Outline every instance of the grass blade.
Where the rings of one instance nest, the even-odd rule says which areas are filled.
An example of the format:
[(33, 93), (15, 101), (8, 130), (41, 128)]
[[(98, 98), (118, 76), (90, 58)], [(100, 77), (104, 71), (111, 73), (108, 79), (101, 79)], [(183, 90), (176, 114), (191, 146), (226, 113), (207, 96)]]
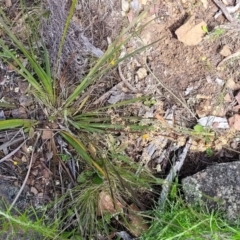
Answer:
[(60, 62), (63, 46), (67, 35), (67, 31), (69, 27), (71, 21), (72, 15), (73, 17), (74, 12), (77, 2), (77, 0), (72, 0), (72, 2), (67, 19), (63, 30), (62, 36), (60, 42), (58, 51), (57, 56), (57, 60), (54, 71), (53, 80), (53, 84), (54, 98), (56, 98), (56, 80), (56, 74), (58, 70), (59, 64), (59, 60)]
[(28, 60), (35, 72), (38, 77), (43, 85), (50, 98), (50, 101), (53, 102), (53, 97), (52, 80), (42, 68), (36, 61), (34, 57), (29, 53), (23, 45), (11, 31), (7, 25), (4, 22), (2, 17), (0, 17), (0, 24), (2, 28), (5, 32), (11, 39), (16, 45), (18, 48), (24, 55)]
[(84, 160), (90, 165), (94, 167), (97, 171), (98, 172), (105, 178), (107, 177), (107, 175), (103, 169), (89, 156), (85, 147), (81, 142), (81, 141), (71, 134), (65, 131), (64, 131), (60, 133), (64, 139), (68, 141), (80, 155), (83, 159)]
[(10, 119), (8, 120), (4, 120), (0, 121), (0, 130), (5, 130), (15, 128), (21, 127), (28, 128), (32, 127), (37, 124), (37, 121), (33, 120), (25, 119)]

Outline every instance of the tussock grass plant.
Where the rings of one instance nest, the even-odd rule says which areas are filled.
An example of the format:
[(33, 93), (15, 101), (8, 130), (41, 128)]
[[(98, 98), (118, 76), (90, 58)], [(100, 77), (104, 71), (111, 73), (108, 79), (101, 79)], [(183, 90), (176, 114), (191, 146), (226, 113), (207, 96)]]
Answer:
[[(9, 65), (29, 83), (28, 94), (34, 95), (34, 104), (41, 113), (41, 119), (34, 119), (34, 115), (27, 119), (8, 119), (0, 121), (0, 129), (5, 131), (10, 129), (23, 128), (26, 135), (26, 139), (34, 137), (34, 132), (41, 133), (46, 129), (53, 132), (53, 136), (49, 140), (52, 147), (54, 163), (58, 162), (60, 166), (64, 166), (61, 157), (64, 153), (58, 150), (56, 140), (58, 136), (70, 146), (75, 160), (74, 165), (79, 166), (82, 171), (74, 171), (75, 178), (68, 173), (74, 187), (67, 190), (63, 196), (58, 196), (51, 211), (53, 219), (58, 219), (58, 233), (54, 232), (54, 238), (59, 239), (60, 233), (71, 234), (89, 239), (102, 230), (97, 226), (105, 226), (101, 220), (106, 220), (103, 213), (97, 213), (98, 209), (99, 194), (104, 191), (109, 195), (115, 206), (115, 199), (123, 205), (121, 212), (127, 207), (127, 202), (132, 201), (141, 208), (141, 204), (137, 197), (137, 193), (149, 190), (151, 183), (159, 183), (151, 174), (143, 169), (141, 173), (136, 175), (137, 166), (123, 155), (108, 151), (106, 147), (101, 150), (101, 145), (105, 140), (105, 133), (109, 131), (132, 131), (141, 133), (151, 128), (139, 125), (140, 119), (134, 117), (134, 125), (129, 117), (123, 118), (118, 122), (112, 122), (111, 116), (106, 114), (107, 109), (117, 109), (146, 98), (138, 98), (99, 108), (89, 109), (91, 97), (88, 93), (88, 87), (95, 83), (97, 79), (112, 70), (122, 61), (145, 49), (145, 46), (119, 59), (118, 57), (121, 47), (132, 37), (126, 33), (142, 18), (142, 14), (128, 26), (108, 48), (100, 58), (94, 60), (93, 65), (89, 70), (74, 86), (73, 90), (64, 92), (58, 73), (61, 69), (59, 60), (63, 51), (65, 41), (68, 35), (68, 31), (77, 1), (72, 0), (58, 47), (57, 58), (53, 67), (50, 62), (49, 50), (37, 33), (39, 24), (35, 18), (33, 19), (22, 9), (24, 15), (24, 24), (30, 24), (29, 29), (36, 34), (30, 32), (28, 40), (23, 40), (14, 34), (12, 27), (4, 12), (0, 9), (0, 26), (5, 35), (0, 41), (0, 58)], [(42, 221), (38, 222), (30, 222), (16, 218), (1, 211), (0, 215), (13, 223), (17, 223), (25, 229), (29, 227), (38, 231), (48, 238), (52, 238), (52, 231), (42, 231)], [(93, 141), (98, 136), (99, 141)], [(61, 179), (62, 185), (65, 180)], [(25, 6), (22, 1), (22, 8)], [(63, 184), (62, 189), (66, 188)]]

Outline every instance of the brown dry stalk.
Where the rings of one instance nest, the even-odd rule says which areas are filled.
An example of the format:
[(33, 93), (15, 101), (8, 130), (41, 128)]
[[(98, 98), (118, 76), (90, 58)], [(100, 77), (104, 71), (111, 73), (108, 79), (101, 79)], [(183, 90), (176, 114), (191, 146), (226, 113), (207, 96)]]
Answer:
[(120, 63), (118, 66), (118, 68), (119, 74), (121, 78), (121, 79), (128, 88), (135, 93), (138, 93), (139, 91), (131, 85), (128, 81), (129, 80), (126, 80), (122, 72), (121, 65)]
[(0, 164), (1, 163), (8, 159), (13, 155), (25, 144), (27, 140), (26, 140), (15, 149), (0, 160)]
[(110, 89), (110, 90), (103, 94), (100, 98), (93, 102), (94, 106), (95, 105), (99, 104), (103, 102), (108, 98), (112, 95), (111, 94), (119, 88), (121, 88), (123, 86), (124, 82), (122, 82), (124, 81), (120, 82), (116, 85)]
[(225, 63), (231, 59), (235, 58), (239, 58), (240, 56), (240, 51), (237, 52), (232, 54), (225, 58), (219, 63), (217, 67), (219, 67), (223, 65)]
[(213, 0), (213, 1), (221, 10), (227, 19), (231, 22), (233, 21), (233, 19), (229, 12), (228, 11), (226, 7), (221, 1), (217, 0)]
[(9, 212), (11, 210), (17, 201), (22, 192), (23, 191), (27, 181), (29, 177), (33, 161), (33, 156), (38, 142), (40, 135), (40, 134), (38, 131), (36, 139), (33, 146), (32, 151), (30, 162), (29, 164), (27, 173), (21, 187), (12, 203), (9, 208)]

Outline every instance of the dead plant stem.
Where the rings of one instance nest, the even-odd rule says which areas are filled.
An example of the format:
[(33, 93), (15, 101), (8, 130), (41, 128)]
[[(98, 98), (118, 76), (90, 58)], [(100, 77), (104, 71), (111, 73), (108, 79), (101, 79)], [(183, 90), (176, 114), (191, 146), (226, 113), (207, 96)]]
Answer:
[(180, 99), (169, 89), (158, 79), (149, 67), (147, 63), (145, 63), (148, 70), (152, 75), (165, 90), (166, 90), (176, 99), (184, 106), (182, 107), (185, 107), (188, 112), (197, 120), (197, 118), (194, 114), (184, 102)]
[(19, 197), (23, 191), (27, 181), (29, 177), (33, 161), (33, 156), (38, 142), (40, 135), (40, 133), (37, 133), (37, 136), (33, 146), (30, 162), (28, 168), (28, 170), (22, 185), (15, 198), (10, 206), (9, 211), (11, 210), (17, 201)]
[(213, 1), (221, 10), (225, 16), (228, 20), (228, 21), (232, 22), (233, 20), (232, 16), (230, 15), (226, 7), (221, 1), (217, 0), (213, 0)]
[(0, 164), (1, 163), (8, 159), (13, 155), (25, 144), (27, 140), (26, 140), (21, 144), (19, 145), (21, 146), (19, 146), (15, 149), (0, 160)]
[(119, 64), (118, 67), (119, 74), (121, 78), (121, 79), (128, 88), (135, 93), (138, 93), (139, 91), (131, 85), (128, 81), (129, 80), (126, 80), (124, 76), (121, 68), (121, 64)]

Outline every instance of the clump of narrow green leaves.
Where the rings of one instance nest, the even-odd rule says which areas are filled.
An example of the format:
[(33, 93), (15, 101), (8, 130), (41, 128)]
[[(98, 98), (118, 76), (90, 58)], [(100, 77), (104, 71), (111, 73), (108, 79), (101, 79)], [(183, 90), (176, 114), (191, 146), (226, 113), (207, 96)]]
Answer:
[[(124, 120), (126, 125), (116, 124), (112, 124), (110, 116), (106, 116), (107, 109), (121, 107), (146, 98), (141, 98), (129, 100), (112, 105), (103, 107), (90, 111), (85, 108), (89, 96), (85, 97), (81, 102), (76, 103), (76, 99), (83, 95), (89, 86), (95, 82), (98, 78), (117, 66), (120, 62), (145, 49), (147, 45), (119, 59), (117, 55), (120, 51), (121, 47), (128, 41), (131, 36), (123, 38), (128, 31), (134, 26), (138, 19), (134, 21), (120, 34), (118, 39), (110, 45), (101, 58), (97, 59), (94, 66), (92, 67), (83, 79), (79, 79), (79, 82), (75, 89), (66, 98), (62, 99), (58, 79), (54, 78), (57, 65), (51, 70), (49, 56), (47, 48), (43, 42), (40, 43), (41, 52), (43, 53), (43, 60), (44, 64), (40, 63), (38, 58), (35, 54), (33, 46), (26, 47), (25, 44), (14, 35), (2, 10), (0, 10), (0, 25), (1, 29), (11, 40), (15, 48), (14, 52), (4, 39), (0, 39), (0, 58), (6, 63), (11, 64), (17, 73), (23, 77), (30, 85), (29, 91), (35, 98), (35, 102), (44, 109), (45, 118), (44, 122), (37, 119), (7, 119), (0, 122), (0, 130), (6, 130), (14, 128), (22, 128), (27, 132), (35, 130), (38, 131), (38, 124), (45, 124), (44, 127), (53, 122), (59, 125), (60, 130), (56, 132), (74, 149), (76, 153), (85, 164), (89, 172), (82, 172), (77, 179), (78, 185), (65, 196), (58, 201), (59, 206), (64, 202), (69, 201), (73, 204), (72, 209), (68, 211), (67, 220), (61, 216), (58, 218), (68, 221), (67, 227), (63, 224), (63, 229), (67, 229), (70, 226), (69, 219), (77, 218), (79, 223), (79, 234), (86, 236), (94, 231), (97, 217), (96, 212), (96, 202), (99, 194), (102, 189), (111, 189), (108, 190), (112, 197), (119, 196), (123, 193), (128, 197), (133, 196), (136, 190), (150, 188), (149, 184), (157, 181), (148, 173), (135, 174), (137, 167), (129, 163), (119, 164), (121, 162), (127, 159), (120, 155), (112, 155), (104, 160), (101, 154), (97, 154), (93, 156), (89, 153), (87, 138), (83, 137), (87, 134), (103, 134), (107, 131), (115, 130), (124, 130), (127, 126), (129, 131), (141, 131), (146, 128), (137, 124), (129, 124), (127, 116)], [(57, 57), (60, 58), (66, 37), (68, 33), (68, 29), (77, 1), (72, 0), (69, 12), (60, 41)], [(118, 157), (118, 162), (119, 166), (114, 166), (112, 159)], [(19, 56), (28, 62), (24, 65)], [(135, 118), (136, 123), (141, 119)], [(81, 221), (78, 219), (80, 213)]]

